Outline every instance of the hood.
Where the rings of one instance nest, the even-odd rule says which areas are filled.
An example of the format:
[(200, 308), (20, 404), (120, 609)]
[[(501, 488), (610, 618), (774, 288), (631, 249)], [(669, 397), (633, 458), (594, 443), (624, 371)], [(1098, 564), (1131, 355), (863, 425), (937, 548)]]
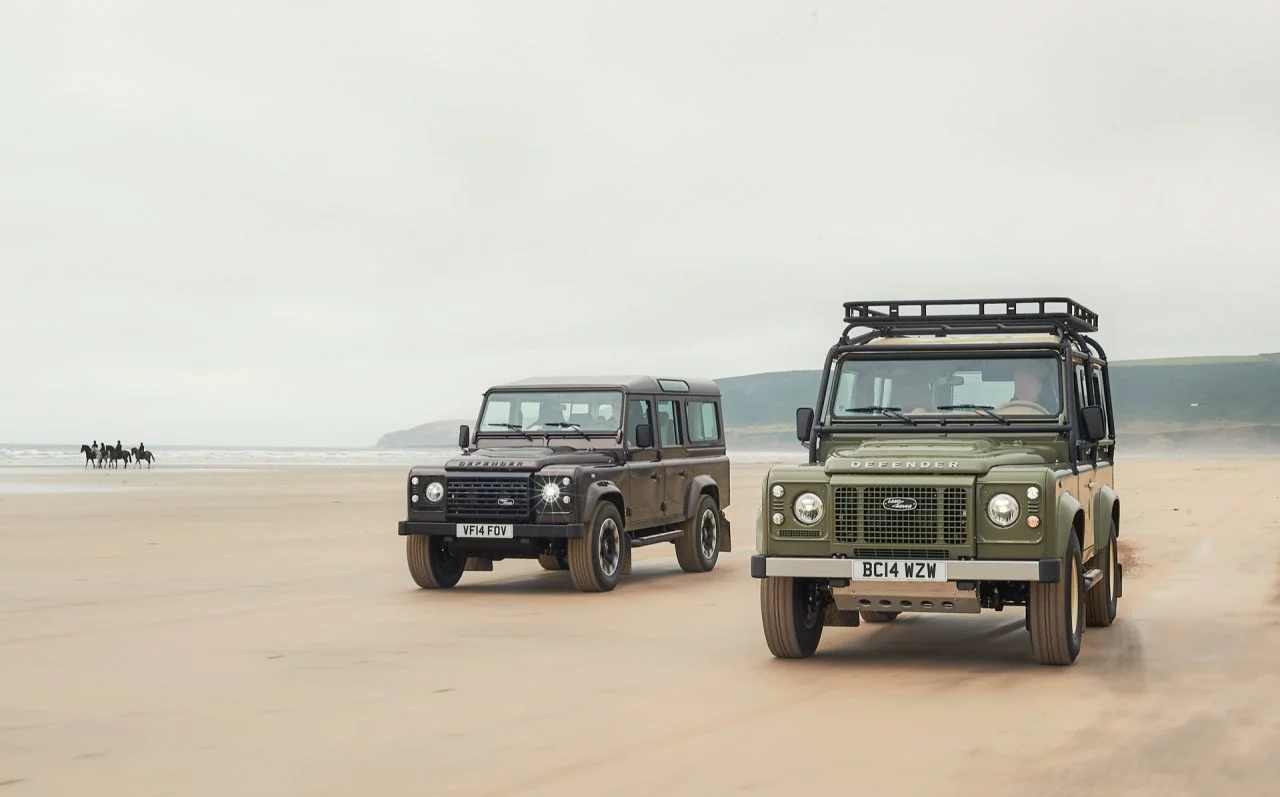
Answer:
[(444, 465), (448, 471), (496, 470), (534, 472), (549, 465), (611, 464), (617, 460), (607, 451), (588, 451), (567, 446), (557, 447), (525, 446), (506, 446), (481, 448), (469, 453), (450, 458)]
[(1048, 458), (1032, 446), (997, 443), (984, 439), (923, 438), (912, 439), (869, 439), (858, 445), (833, 449), (827, 459), (824, 468), (827, 474), (910, 472), (945, 474), (984, 474), (994, 466), (1027, 464), (1034, 465), (1046, 464)]

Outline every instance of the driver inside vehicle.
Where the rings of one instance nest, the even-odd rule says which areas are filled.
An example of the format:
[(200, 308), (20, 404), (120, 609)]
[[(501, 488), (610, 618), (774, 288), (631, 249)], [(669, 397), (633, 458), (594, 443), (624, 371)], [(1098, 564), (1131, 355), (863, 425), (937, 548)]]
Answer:
[(1019, 361), (1015, 368), (1013, 376), (1014, 392), (1008, 402), (1000, 407), (997, 411), (1031, 414), (1051, 414), (1057, 403), (1052, 392), (1044, 389), (1052, 383), (1050, 362), (1043, 360)]

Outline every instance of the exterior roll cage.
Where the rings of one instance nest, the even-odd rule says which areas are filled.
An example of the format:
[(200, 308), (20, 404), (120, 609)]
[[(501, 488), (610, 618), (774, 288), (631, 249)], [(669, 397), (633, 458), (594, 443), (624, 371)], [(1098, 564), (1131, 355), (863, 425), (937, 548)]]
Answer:
[[(1114, 452), (1116, 434), (1108, 360), (1104, 348), (1086, 333), (1098, 331), (1098, 315), (1072, 299), (1053, 297), (960, 300), (844, 302), (846, 325), (838, 340), (827, 352), (806, 444), (809, 464), (816, 464), (819, 434), (844, 428), (819, 422), (831, 388), (831, 369), (841, 355), (861, 350), (872, 341), (912, 335), (930, 335), (943, 339), (950, 335), (1049, 334), (1058, 338), (1057, 344), (1035, 343), (948, 344), (946, 351), (995, 353), (1006, 356), (1032, 351), (1053, 351), (1068, 364), (1078, 352), (1089, 364), (1099, 366), (1103, 373), (1102, 386), (1107, 427), (1105, 440)], [(1079, 403), (1074, 390), (1066, 390), (1066, 424), (1037, 425), (1034, 430), (1067, 435), (1069, 464), (1075, 472), (1080, 461)], [(944, 419), (939, 426), (947, 433), (1028, 434), (1027, 426), (989, 424), (949, 423)], [(917, 345), (875, 345), (874, 352), (922, 358), (933, 354)], [(909, 434), (938, 433), (938, 427), (905, 426), (894, 431)], [(1092, 441), (1091, 459), (1096, 462), (1099, 441)], [(977, 313), (955, 312), (959, 308), (976, 305)], [(865, 327), (871, 330), (851, 338), (852, 331)], [(988, 311), (987, 305), (1000, 305), (1002, 311)], [(942, 314), (930, 314), (930, 309), (945, 308)], [(903, 309), (919, 311), (915, 314), (903, 315)], [(1063, 305), (1058, 310), (1050, 309), (1049, 305)]]

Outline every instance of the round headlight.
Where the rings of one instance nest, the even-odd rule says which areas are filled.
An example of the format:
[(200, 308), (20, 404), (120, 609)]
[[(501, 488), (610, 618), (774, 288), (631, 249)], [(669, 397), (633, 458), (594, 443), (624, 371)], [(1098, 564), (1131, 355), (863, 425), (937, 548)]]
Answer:
[(560, 498), (561, 492), (560, 486), (554, 482), (548, 482), (541, 488), (541, 493), (543, 500), (549, 503), (554, 503)]
[(1018, 519), (1020, 508), (1015, 498), (1009, 494), (1001, 493), (991, 498), (986, 509), (988, 517), (994, 524), (1003, 527), (1009, 527)]
[(798, 496), (793, 504), (793, 510), (797, 520), (806, 525), (812, 525), (818, 522), (823, 516), (823, 502), (819, 496), (811, 492), (805, 492)]
[(444, 494), (444, 487), (439, 481), (429, 483), (425, 489), (425, 496), (427, 501), (431, 503), (438, 503), (442, 498)]

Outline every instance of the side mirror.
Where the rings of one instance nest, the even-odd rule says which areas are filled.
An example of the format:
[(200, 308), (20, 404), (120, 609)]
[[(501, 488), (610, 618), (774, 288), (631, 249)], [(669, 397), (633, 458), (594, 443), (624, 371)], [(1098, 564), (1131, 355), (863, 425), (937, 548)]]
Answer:
[(808, 442), (811, 433), (814, 421), (814, 409), (807, 407), (802, 407), (796, 409), (796, 432), (798, 440), (802, 442)]
[(651, 425), (642, 423), (636, 426), (636, 439), (638, 448), (650, 448), (654, 445), (653, 434), (653, 430)]
[(458, 437), (458, 446), (464, 451), (468, 448), (470, 441), (470, 431), (468, 425), (463, 424), (459, 426)]
[(1100, 440), (1106, 435), (1105, 418), (1102, 407), (1097, 405), (1089, 405), (1081, 408), (1079, 413), (1082, 430), (1082, 437), (1089, 442), (1095, 442)]

